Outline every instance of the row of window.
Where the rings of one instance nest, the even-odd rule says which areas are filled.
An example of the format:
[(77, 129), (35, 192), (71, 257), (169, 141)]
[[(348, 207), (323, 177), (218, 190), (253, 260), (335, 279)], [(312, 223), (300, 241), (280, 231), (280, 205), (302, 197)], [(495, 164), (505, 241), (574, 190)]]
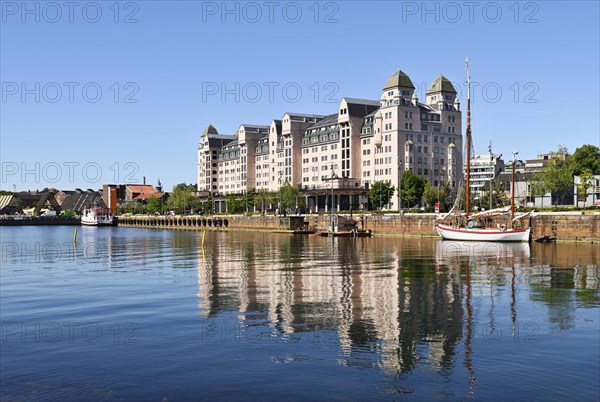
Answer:
[(375, 176), (386, 175), (391, 175), (392, 171), (392, 169), (390, 168), (387, 168), (383, 169), (376, 169), (374, 170), (374, 174)]

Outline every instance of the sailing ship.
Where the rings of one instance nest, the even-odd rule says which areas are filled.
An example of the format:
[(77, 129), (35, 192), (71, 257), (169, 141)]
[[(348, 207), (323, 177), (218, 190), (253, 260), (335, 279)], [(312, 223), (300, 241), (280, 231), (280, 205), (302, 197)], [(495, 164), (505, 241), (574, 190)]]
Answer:
[[(524, 228), (515, 228), (514, 224), (528, 215), (526, 214), (515, 218), (514, 208), (515, 170), (515, 157), (517, 153), (513, 151), (511, 195), (511, 205), (510, 210), (511, 216), (510, 227), (504, 224), (499, 224), (494, 228), (486, 227), (482, 227), (478, 221), (474, 219), (477, 215), (470, 216), (470, 199), (469, 195), (471, 147), (472, 142), (471, 129), (470, 86), (470, 75), (468, 69), (468, 58), (466, 61), (466, 70), (468, 87), (467, 108), (466, 153), (465, 208), (464, 220), (458, 218), (462, 218), (457, 211), (454, 215), (456, 218), (452, 224), (446, 224), (436, 221), (436, 229), (441, 238), (447, 240), (471, 241), (514, 242), (530, 242), (530, 227)], [(502, 212), (497, 210), (495, 211), (487, 211), (485, 214), (490, 218)], [(461, 197), (458, 195), (457, 203)], [(466, 225), (461, 223), (466, 221)]]

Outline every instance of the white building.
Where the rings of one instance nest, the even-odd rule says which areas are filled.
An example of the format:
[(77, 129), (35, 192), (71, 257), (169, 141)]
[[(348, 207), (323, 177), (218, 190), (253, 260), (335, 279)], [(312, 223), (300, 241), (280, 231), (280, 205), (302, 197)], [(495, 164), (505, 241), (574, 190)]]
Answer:
[(484, 193), (489, 191), (490, 182), (495, 179), (498, 175), (504, 171), (505, 164), (501, 157), (503, 155), (487, 154), (480, 154), (482, 155), (477, 155), (471, 158), (470, 167), (470, 185), (471, 193), (477, 196), (481, 196)]
[(582, 182), (581, 176), (574, 176), (574, 205), (577, 205), (581, 207), (600, 206), (600, 175), (593, 175), (589, 183), (590, 186), (587, 190), (587, 194), (579, 194), (579, 186)]

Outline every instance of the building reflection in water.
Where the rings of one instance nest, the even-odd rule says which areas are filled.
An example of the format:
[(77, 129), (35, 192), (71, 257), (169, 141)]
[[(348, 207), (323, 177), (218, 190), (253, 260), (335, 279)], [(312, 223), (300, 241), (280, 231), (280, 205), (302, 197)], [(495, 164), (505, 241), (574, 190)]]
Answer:
[[(343, 366), (356, 365), (375, 366), (393, 374), (407, 373), (424, 364), (428, 369), (447, 375), (456, 369), (459, 358), (466, 369), (471, 390), (475, 384), (471, 345), (474, 335), (473, 298), (489, 298), (490, 322), (494, 322), (494, 304), (500, 292), (510, 291), (510, 310), (501, 314), (509, 314), (514, 328), (518, 316), (517, 295), (518, 281), (526, 280), (532, 288), (531, 297), (544, 299), (544, 289), (565, 285), (585, 289), (598, 290), (598, 266), (570, 269), (549, 268), (543, 265), (547, 250), (540, 251), (541, 262), (532, 257), (532, 250), (528, 244), (468, 243), (436, 241), (429, 239), (347, 239), (294, 236), (289, 237), (258, 233), (247, 236), (213, 232), (208, 235), (204, 253), (201, 246), (201, 236), (197, 236), (198, 280), (198, 300), (200, 314), (205, 317), (216, 317), (220, 314), (235, 312), (240, 326), (267, 328), (269, 335), (285, 339), (312, 333), (320, 339), (330, 333), (329, 345), (339, 348), (338, 363)], [(556, 321), (568, 325), (569, 319), (561, 309), (553, 309), (559, 316)], [(550, 270), (547, 275), (536, 276), (526, 275), (533, 270)]]

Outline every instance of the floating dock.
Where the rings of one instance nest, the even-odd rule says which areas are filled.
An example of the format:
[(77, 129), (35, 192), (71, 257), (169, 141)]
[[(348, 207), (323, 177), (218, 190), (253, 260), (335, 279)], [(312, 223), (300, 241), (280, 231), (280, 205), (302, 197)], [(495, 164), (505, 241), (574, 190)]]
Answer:
[(323, 237), (371, 237), (372, 235), (372, 230), (360, 231), (356, 230), (358, 231), (342, 231), (334, 232), (328, 231), (324, 232), (320, 232), (319, 235)]

